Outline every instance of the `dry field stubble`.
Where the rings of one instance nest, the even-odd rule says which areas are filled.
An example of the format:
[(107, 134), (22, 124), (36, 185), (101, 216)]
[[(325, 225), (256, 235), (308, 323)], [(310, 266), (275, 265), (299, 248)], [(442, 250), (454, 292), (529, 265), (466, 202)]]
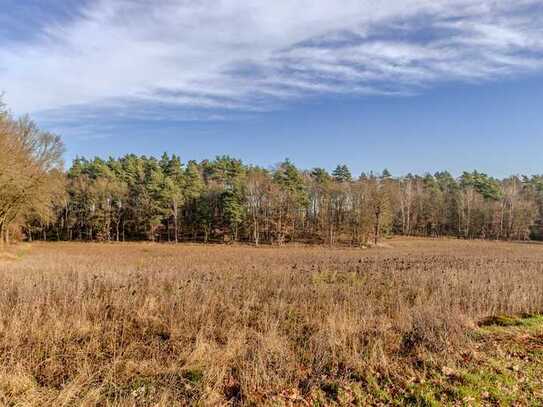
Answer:
[[(449, 240), (397, 239), (385, 247), (368, 250), (289, 247), (280, 249), (230, 246), (122, 244), (35, 244), (18, 260), (0, 261), (0, 404), (13, 405), (139, 405), (216, 404), (415, 404), (444, 403), (466, 402), (471, 397), (452, 389), (425, 396), (423, 385), (436, 370), (441, 376), (434, 378), (440, 386), (451, 377), (455, 367), (477, 362), (478, 346), (472, 334), (481, 320), (492, 315), (534, 313), (543, 311), (543, 245)], [(525, 401), (537, 396), (534, 388), (525, 391)]]

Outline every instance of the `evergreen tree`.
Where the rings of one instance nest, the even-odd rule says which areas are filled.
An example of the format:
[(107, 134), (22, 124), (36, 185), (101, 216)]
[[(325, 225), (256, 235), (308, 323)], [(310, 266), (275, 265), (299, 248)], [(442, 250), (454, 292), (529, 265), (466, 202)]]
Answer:
[(351, 173), (349, 169), (346, 165), (342, 164), (344, 165), (338, 165), (332, 173), (332, 175), (337, 182), (350, 182), (352, 181), (352, 177)]

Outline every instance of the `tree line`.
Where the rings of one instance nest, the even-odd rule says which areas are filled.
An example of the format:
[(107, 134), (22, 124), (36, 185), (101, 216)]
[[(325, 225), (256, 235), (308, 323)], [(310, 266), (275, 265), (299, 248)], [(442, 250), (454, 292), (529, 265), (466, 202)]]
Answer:
[(392, 235), (473, 238), (513, 240), (543, 239), (543, 176), (514, 176), (504, 179), (497, 179), (476, 171), (463, 173), (459, 178), (447, 172), (396, 177), (385, 170), (380, 174), (368, 173), (354, 178), (346, 165), (339, 165), (330, 173), (321, 167), (302, 171), (288, 159), (272, 168), (245, 165), (241, 160), (223, 155), (212, 160), (182, 162), (178, 156), (165, 154), (158, 158), (130, 154), (118, 159), (76, 158), (66, 172), (62, 163), (63, 145), (58, 137), (42, 131), (28, 118), (16, 120), (4, 112), (0, 116), (0, 232), (3, 243), (12, 233), (30, 240), (67, 240), (112, 241), (143, 240), (167, 242), (191, 241), (210, 242), (231, 242), (238, 241), (281, 245), (288, 242), (300, 242), (360, 246), (377, 243), (381, 238)]
[(541, 238), (543, 206), (543, 177), (511, 177), (499, 180), (478, 172), (465, 172), (458, 179), (446, 172), (431, 174), (394, 177), (386, 170), (379, 174), (368, 173), (353, 178), (347, 166), (339, 165), (331, 174), (321, 168), (301, 171), (288, 159), (271, 169), (244, 165), (240, 160), (226, 156), (200, 162), (191, 161), (183, 164), (178, 156), (164, 154), (161, 158), (127, 155), (119, 159), (77, 158), (64, 177), (65, 186), (45, 218), (35, 211), (25, 224), (25, 235), (33, 239), (125, 241), (123, 240), (180, 241), (241, 241), (276, 244), (296, 241), (313, 243), (363, 245), (377, 242), (382, 237), (394, 234), (413, 236), (453, 236), (469, 238), (526, 240)]

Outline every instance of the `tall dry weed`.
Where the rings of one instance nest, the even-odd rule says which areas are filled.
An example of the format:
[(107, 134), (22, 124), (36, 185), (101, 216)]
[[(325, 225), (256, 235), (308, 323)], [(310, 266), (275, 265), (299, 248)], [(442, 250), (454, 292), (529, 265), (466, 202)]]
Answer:
[(415, 359), (449, 357), (468, 342), (464, 332), (485, 316), (507, 313), (538, 312), (543, 311), (543, 246), (482, 242), (411, 240), (392, 241), (391, 247), (364, 251), (298, 247), (281, 249), (219, 246), (126, 244), (112, 245), (86, 244), (37, 244), (20, 261), (0, 262), (0, 399), (4, 404), (51, 405), (162, 405), (203, 403), (260, 404), (283, 397), (308, 398), (316, 389), (334, 393), (334, 383), (349, 380), (365, 382), (380, 375), (401, 375)]

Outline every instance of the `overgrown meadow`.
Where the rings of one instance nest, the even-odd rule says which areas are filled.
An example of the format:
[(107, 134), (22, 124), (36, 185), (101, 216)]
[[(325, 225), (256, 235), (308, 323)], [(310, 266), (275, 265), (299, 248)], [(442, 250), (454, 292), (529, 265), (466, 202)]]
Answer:
[[(380, 247), (367, 250), (313, 247), (257, 248), (245, 246), (61, 243), (19, 245), (0, 261), (0, 401), (7, 405), (262, 405), (318, 405), (339, 404), (378, 405), (421, 401), (411, 387), (435, 371), (447, 381), (447, 370), (464, 366), (475, 357), (477, 326), (489, 316), (535, 314), (543, 309), (543, 247), (538, 245), (455, 240), (393, 239)], [(444, 392), (435, 399), (440, 403), (455, 403), (462, 395)], [(537, 396), (533, 393), (522, 393), (527, 400)]]

